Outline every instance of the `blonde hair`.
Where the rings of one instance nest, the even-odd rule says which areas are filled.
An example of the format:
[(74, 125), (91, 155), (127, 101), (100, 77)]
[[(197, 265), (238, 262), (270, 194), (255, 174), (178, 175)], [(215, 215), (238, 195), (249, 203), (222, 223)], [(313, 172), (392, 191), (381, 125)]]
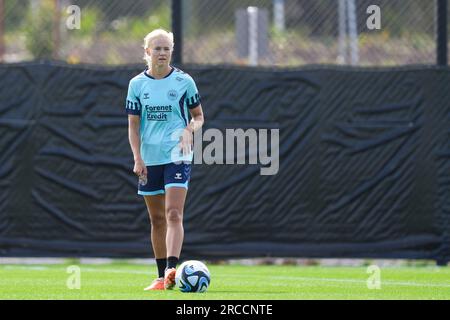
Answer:
[(144, 41), (144, 51), (145, 49), (144, 61), (145, 59), (150, 67), (151, 63), (151, 58), (147, 53), (147, 48), (149, 48), (152, 41), (157, 38), (161, 36), (166, 37), (171, 43), (171, 50), (173, 50), (174, 46), (174, 37), (172, 32), (169, 32), (163, 29), (156, 29), (151, 32), (145, 36)]

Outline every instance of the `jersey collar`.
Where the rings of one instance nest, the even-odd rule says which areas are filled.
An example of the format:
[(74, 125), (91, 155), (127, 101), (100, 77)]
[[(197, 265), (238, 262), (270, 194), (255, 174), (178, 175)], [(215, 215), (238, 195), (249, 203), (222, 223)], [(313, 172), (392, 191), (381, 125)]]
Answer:
[(164, 78), (160, 79), (156, 79), (152, 76), (147, 73), (148, 68), (147, 66), (145, 70), (144, 71), (144, 75), (151, 79), (156, 80), (161, 80), (167, 78), (174, 72), (175, 68), (172, 66), (170, 66), (171, 70)]

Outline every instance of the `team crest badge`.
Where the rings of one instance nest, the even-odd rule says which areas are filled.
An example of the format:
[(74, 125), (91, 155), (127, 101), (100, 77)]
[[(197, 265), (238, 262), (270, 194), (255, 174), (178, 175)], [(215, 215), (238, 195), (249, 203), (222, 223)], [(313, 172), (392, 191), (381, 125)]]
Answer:
[(177, 99), (178, 98), (178, 94), (176, 90), (171, 90), (169, 91), (167, 96), (169, 100), (173, 100), (172, 101)]

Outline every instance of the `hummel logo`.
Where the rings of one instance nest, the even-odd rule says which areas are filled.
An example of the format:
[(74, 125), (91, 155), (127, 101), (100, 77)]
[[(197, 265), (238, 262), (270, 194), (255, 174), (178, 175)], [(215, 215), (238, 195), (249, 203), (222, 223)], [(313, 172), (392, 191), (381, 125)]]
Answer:
[(176, 173), (175, 178), (175, 179), (180, 180), (182, 179), (182, 177), (181, 173)]
[(144, 99), (149, 99), (149, 93), (144, 93)]

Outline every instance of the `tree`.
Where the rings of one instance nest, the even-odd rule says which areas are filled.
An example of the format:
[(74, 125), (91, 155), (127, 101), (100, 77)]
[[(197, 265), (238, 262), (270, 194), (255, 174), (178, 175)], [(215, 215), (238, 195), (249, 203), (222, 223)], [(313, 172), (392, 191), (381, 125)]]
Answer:
[(36, 7), (30, 6), (26, 17), (25, 34), (27, 51), (36, 59), (51, 59), (54, 48), (53, 39), (53, 33), (52, 33), (54, 22), (54, 6), (52, 0), (42, 0)]

